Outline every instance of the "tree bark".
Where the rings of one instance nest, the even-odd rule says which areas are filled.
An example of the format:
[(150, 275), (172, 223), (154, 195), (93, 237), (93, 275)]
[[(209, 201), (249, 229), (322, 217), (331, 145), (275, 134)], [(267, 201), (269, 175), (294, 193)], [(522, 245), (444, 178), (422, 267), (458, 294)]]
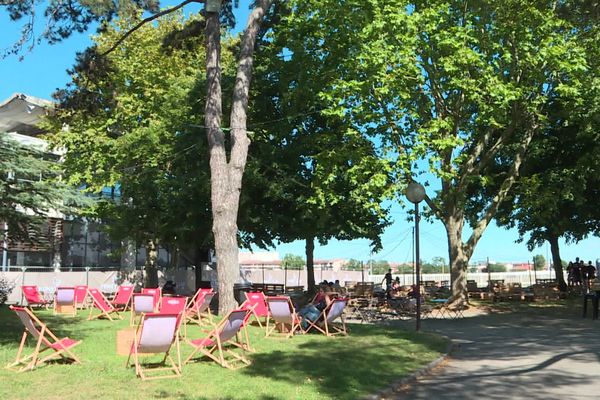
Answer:
[(145, 287), (152, 288), (158, 287), (158, 274), (157, 265), (158, 251), (157, 240), (153, 239), (149, 239), (147, 243), (146, 249), (145, 274)]
[(213, 231), (217, 261), (217, 268), (219, 299), (219, 314), (223, 315), (237, 306), (233, 292), (233, 286), (239, 274), (237, 233), (238, 234), (237, 220), (243, 173), (245, 168), (250, 141), (247, 135), (246, 125), (249, 90), (252, 72), (253, 58), (256, 39), (263, 18), (270, 5), (270, 0), (261, 0), (255, 9), (250, 13), (245, 31), (241, 41), (236, 79), (233, 91), (232, 108), (230, 119), (231, 145), (230, 155), (228, 160), (224, 133), (221, 128), (222, 100), (220, 53), (220, 23), (218, 13), (206, 12), (206, 63), (207, 91), (205, 117), (210, 156), (211, 184), (211, 200), (213, 219)]
[(305, 241), (306, 245), (305, 246), (306, 264), (307, 282), (307, 289), (310, 294), (316, 293), (316, 288), (314, 272), (314, 237), (308, 237)]
[(567, 292), (567, 285), (564, 279), (563, 273), (562, 262), (560, 255), (559, 249), (558, 236), (550, 234), (548, 238), (548, 242), (550, 243), (553, 265), (558, 285), (561, 292)]
[(463, 220), (462, 216), (457, 218), (450, 218), (445, 221), (445, 225), (448, 241), (449, 263), (452, 294), (449, 302), (455, 304), (464, 304), (468, 303), (467, 283), (467, 274), (468, 262), (470, 258), (470, 254), (465, 252), (464, 245), (462, 240)]

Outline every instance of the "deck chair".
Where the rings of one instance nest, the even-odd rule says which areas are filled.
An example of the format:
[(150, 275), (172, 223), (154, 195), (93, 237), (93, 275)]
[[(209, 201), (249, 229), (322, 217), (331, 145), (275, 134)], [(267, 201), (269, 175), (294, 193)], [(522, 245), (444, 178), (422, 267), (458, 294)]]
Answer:
[(174, 296), (170, 297), (164, 297), (162, 300), (160, 309), (159, 313), (164, 314), (179, 314), (184, 312), (186, 307), (187, 301), (187, 297), (179, 296)]
[[(207, 337), (195, 340), (188, 340), (187, 343), (193, 347), (193, 351), (184, 362), (184, 365), (190, 362), (198, 352), (214, 361), (223, 367), (230, 369), (235, 369), (242, 366), (250, 364), (250, 360), (247, 359), (244, 354), (247, 350), (243, 343), (239, 339), (239, 334), (249, 310), (236, 309), (229, 312), (217, 326), (211, 331)], [(242, 364), (234, 366), (233, 362), (239, 362)], [(235, 348), (239, 349), (239, 352), (233, 352)]]
[(75, 306), (80, 309), (85, 308), (86, 308), (90, 305), (87, 303), (88, 295), (88, 286), (84, 285), (77, 285), (79, 286), (75, 286)]
[(198, 297), (203, 296), (209, 293), (214, 293), (214, 290), (211, 288), (199, 288), (194, 295), (190, 300), (190, 304), (194, 303), (197, 299)]
[(148, 293), (134, 293), (132, 297), (132, 306), (130, 320), (130, 325), (133, 326), (137, 323), (137, 319), (140, 315), (149, 313), (153, 313), (156, 311), (154, 307), (155, 301), (155, 295)]
[[(304, 331), (307, 332), (313, 328), (327, 336), (333, 336), (338, 334), (347, 335), (347, 331), (345, 321), (343, 315), (344, 310), (348, 302), (348, 298), (339, 298), (332, 301), (321, 313), (318, 318), (313, 321), (309, 321), (307, 328)], [(339, 318), (341, 323), (335, 323), (334, 321)]]
[[(107, 318), (112, 321), (114, 321), (110, 314), (115, 314), (120, 319), (124, 319), (117, 310), (106, 298), (101, 291), (95, 288), (89, 288), (88, 292), (93, 302), (93, 307), (90, 307), (90, 312), (88, 318), (88, 320), (99, 318)], [(99, 310), (101, 312), (93, 316), (94, 308)]]
[(55, 294), (54, 307), (54, 314), (68, 314), (74, 316), (76, 315), (75, 291), (75, 287), (57, 287)]
[[(15, 311), (25, 328), (23, 334), (15, 361), (6, 367), (11, 369), (22, 366), (16, 369), (19, 372), (32, 370), (37, 366), (50, 360), (57, 359), (63, 359), (78, 364), (82, 363), (71, 351), (72, 348), (82, 342), (67, 337), (60, 339), (52, 333), (48, 327), (43, 323), (28, 309), (24, 307), (10, 306), (11, 310)], [(31, 354), (23, 355), (24, 346), (28, 335), (31, 335), (36, 341), (35, 349)], [(50, 354), (41, 357), (41, 354), (49, 350)]]
[[(212, 323), (212, 314), (210, 309), (210, 305), (212, 300), (215, 295), (215, 292), (206, 292), (196, 297), (195, 301), (189, 303), (186, 309), (185, 316), (185, 324), (187, 325), (188, 322), (195, 322), (201, 327), (206, 319), (210, 325)], [(187, 337), (187, 328), (186, 326), (185, 333)]]
[(161, 288), (142, 288), (141, 293), (144, 294), (152, 294), (154, 297), (154, 310), (156, 313), (159, 309), (161, 300), (162, 292)]
[[(293, 305), (289, 297), (281, 296), (269, 296), (266, 299), (270, 314), (270, 318), (267, 319), (266, 331), (265, 338), (272, 334), (273, 334), (277, 328), (281, 334), (288, 338), (292, 337), (297, 330), (303, 331), (300, 325), (300, 318), (296, 313)], [(271, 319), (275, 322), (271, 328), (269, 325)]]
[(122, 286), (124, 285), (118, 287), (117, 291), (114, 297), (111, 301), (111, 303), (117, 310), (122, 311), (126, 311), (131, 305), (131, 301), (134, 290), (134, 286)]
[[(135, 367), (136, 375), (143, 380), (170, 378), (180, 377), (181, 373), (181, 368), (180, 364), (176, 363), (170, 354), (171, 349), (174, 343), (176, 344), (177, 356), (180, 360), (180, 355), (179, 343), (177, 339), (177, 331), (180, 319), (180, 315), (176, 314), (166, 314), (151, 313), (144, 314), (136, 331), (133, 344), (130, 350), (126, 366), (129, 367), (132, 357)], [(140, 361), (140, 356), (164, 354), (164, 357), (159, 367), (154, 364), (147, 364), (146, 369)], [(153, 373), (160, 371), (170, 371), (174, 374), (166, 374), (149, 376), (148, 373)]]
[(31, 285), (29, 286), (21, 286), (23, 294), (26, 300), (29, 307), (37, 306), (40, 307), (44, 307), (48, 308), (53, 302), (44, 299), (39, 292), (37, 286)]
[(267, 323), (269, 316), (269, 310), (267, 306), (266, 298), (263, 292), (245, 292), (246, 300), (241, 307), (242, 308), (250, 309), (251, 305), (253, 307), (252, 316), (254, 316), (260, 327), (264, 326), (263, 325), (260, 320), (262, 316), (265, 320), (265, 324)]

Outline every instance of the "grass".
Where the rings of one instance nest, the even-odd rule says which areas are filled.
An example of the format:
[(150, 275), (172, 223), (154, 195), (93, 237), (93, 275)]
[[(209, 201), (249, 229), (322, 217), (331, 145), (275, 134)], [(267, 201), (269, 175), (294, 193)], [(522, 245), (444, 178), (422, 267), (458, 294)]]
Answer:
[[(264, 338), (264, 330), (254, 326), (250, 327), (251, 344), (257, 351), (248, 357), (253, 361), (250, 366), (232, 371), (221, 367), (207, 359), (184, 366), (181, 378), (144, 382), (137, 378), (133, 368), (125, 368), (126, 357), (116, 355), (116, 331), (128, 327), (128, 319), (112, 323), (106, 320), (85, 321), (86, 313), (80, 312), (78, 317), (55, 316), (47, 311), (35, 312), (58, 337), (67, 336), (84, 341), (73, 350), (83, 360), (83, 365), (47, 364), (31, 372), (17, 373), (0, 368), (0, 397), (15, 399), (42, 398), (46, 399), (155, 398), (184, 399), (256, 399), (263, 400), (286, 399), (354, 399), (379, 390), (420, 368), (439, 356), (446, 349), (447, 341), (443, 338), (429, 334), (401, 330), (397, 328), (366, 325), (349, 325), (350, 336), (330, 338), (315, 334), (300, 335), (288, 340), (280, 338)], [(0, 307), (0, 365), (6, 365), (14, 359), (23, 327), (15, 314), (6, 307)], [(195, 326), (188, 329), (188, 334), (192, 339), (205, 336), (203, 330)], [(187, 356), (192, 351), (190, 346), (182, 343), (182, 357)]]

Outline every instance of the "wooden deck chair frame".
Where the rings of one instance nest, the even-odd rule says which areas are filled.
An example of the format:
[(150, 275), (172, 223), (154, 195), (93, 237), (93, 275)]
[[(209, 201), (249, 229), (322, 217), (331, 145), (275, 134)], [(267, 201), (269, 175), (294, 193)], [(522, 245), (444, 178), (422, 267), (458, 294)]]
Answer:
[(54, 298), (54, 314), (65, 314), (75, 316), (77, 312), (76, 301), (76, 287), (57, 287)]
[[(126, 367), (130, 367), (130, 361), (133, 357), (133, 363), (135, 367), (136, 375), (143, 380), (151, 380), (173, 378), (177, 378), (181, 376), (181, 361), (180, 346), (178, 338), (178, 328), (180, 324), (181, 314), (170, 314), (150, 313), (143, 315), (137, 328), (132, 346), (126, 363)], [(144, 368), (140, 360), (140, 355), (160, 354), (164, 352), (165, 356), (160, 364), (165, 365), (168, 360), (170, 366), (150, 368)], [(174, 319), (173, 324), (172, 331), (162, 329), (153, 331), (147, 336), (144, 335), (144, 329), (148, 327), (152, 323), (161, 319)], [(166, 345), (163, 342), (162, 346), (165, 350), (153, 352), (148, 352), (148, 345), (144, 343), (146, 338), (150, 341), (156, 340), (157, 336), (165, 341), (170, 338), (170, 344)], [(159, 371), (170, 371), (175, 374), (149, 376), (148, 372), (157, 372)], [(177, 353), (177, 363), (173, 358), (170, 353), (173, 344), (175, 344)]]
[[(321, 313), (315, 321), (308, 321), (308, 326), (305, 330), (306, 333), (313, 328), (327, 336), (342, 335), (346, 336), (348, 334), (343, 314), (348, 302), (348, 298), (339, 298), (333, 300)], [(334, 323), (339, 318), (342, 323)]]
[[(70, 360), (76, 364), (81, 364), (81, 360), (70, 350), (82, 342), (74, 340), (67, 337), (60, 339), (50, 331), (46, 324), (42, 323), (28, 308), (22, 307), (10, 306), (11, 310), (15, 311), (23, 323), (25, 327), (15, 361), (5, 368), (13, 370), (20, 365), (26, 364), (15, 370), (21, 372), (32, 370), (37, 366), (51, 360), (59, 358)], [(36, 339), (36, 344), (33, 352), (27, 355), (23, 355), (24, 346), (29, 335)], [(50, 349), (52, 353), (41, 358), (40, 355)], [(48, 337), (54, 341), (51, 343)]]
[(24, 297), (27, 302), (29, 308), (32, 308), (33, 306), (40, 307), (45, 307), (47, 310), (52, 304), (53, 306), (53, 301), (49, 301), (44, 299), (41, 295), (38, 289), (38, 286), (34, 285), (22, 285), (21, 288)]
[[(255, 318), (261, 328), (264, 326), (260, 319), (261, 317), (264, 318), (264, 325), (266, 325), (269, 319), (269, 315), (268, 308), (266, 301), (266, 297), (263, 292), (244, 292), (246, 299), (242, 304), (241, 308), (246, 308), (250, 309), (250, 305), (252, 310), (251, 316)], [(261, 304), (257, 303), (261, 300), (264, 304), (264, 309), (262, 312), (263, 314), (266, 310), (266, 315), (259, 315), (260, 309)]]
[[(275, 333), (276, 330), (279, 329), (280, 336), (284, 336), (287, 338), (291, 338), (299, 329), (302, 333), (301, 321), (289, 297), (283, 296), (270, 296), (266, 298), (270, 316), (267, 320), (265, 338)], [(270, 327), (270, 320), (273, 320), (273, 325)]]
[(187, 337), (187, 323), (192, 322), (196, 323), (200, 326), (203, 326), (203, 321), (208, 319), (208, 324), (213, 325), (212, 314), (210, 308), (210, 304), (216, 293), (212, 292), (206, 292), (196, 297), (194, 302), (190, 301), (188, 306), (185, 311), (184, 326), (184, 336)]
[[(90, 320), (97, 319), (105, 317), (111, 321), (114, 321), (110, 314), (114, 313), (119, 319), (123, 319), (123, 318), (118, 311), (107, 299), (102, 292), (98, 289), (92, 288), (88, 288), (88, 292), (93, 304), (90, 308), (89, 314), (87, 319)], [(94, 309), (97, 309), (101, 312), (93, 316)]]
[[(134, 292), (134, 286), (130, 285), (120, 285), (117, 289), (116, 293), (110, 301), (110, 302), (117, 310), (122, 311), (126, 311), (131, 308), (132, 297)], [(124, 297), (125, 301), (121, 298)]]
[(199, 288), (194, 295), (194, 296), (191, 297), (189, 301), (189, 304), (193, 304), (199, 296), (203, 296), (208, 293), (214, 293), (214, 290), (211, 288)]
[[(244, 321), (248, 315), (249, 310), (236, 309), (229, 312), (213, 330), (205, 338), (197, 340), (187, 340), (186, 342), (193, 347), (193, 350), (183, 363), (184, 365), (190, 362), (198, 352), (214, 361), (218, 364), (225, 368), (233, 369), (252, 364), (244, 355), (248, 350), (244, 343), (239, 339), (239, 335), (244, 325)], [(239, 349), (241, 354), (236, 353), (229, 348), (230, 346)], [(240, 362), (240, 366), (234, 366), (231, 362)], [(225, 339), (221, 335), (226, 335)], [(230, 356), (228, 359), (226, 355)]]

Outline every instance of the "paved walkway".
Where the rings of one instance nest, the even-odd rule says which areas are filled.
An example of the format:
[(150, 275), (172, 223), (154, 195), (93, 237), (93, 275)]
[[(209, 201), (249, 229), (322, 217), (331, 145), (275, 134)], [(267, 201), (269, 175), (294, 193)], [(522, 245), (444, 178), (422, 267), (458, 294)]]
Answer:
[[(423, 330), (443, 334), (454, 340), (455, 347), (449, 358), (429, 374), (412, 383), (402, 391), (385, 399), (458, 399), (513, 400), (517, 399), (538, 400), (558, 400), (600, 399), (600, 320), (582, 319), (580, 308), (572, 310), (551, 307), (532, 311), (499, 314), (495, 313), (469, 317), (457, 320), (423, 320)], [(414, 321), (400, 323), (414, 329)]]

